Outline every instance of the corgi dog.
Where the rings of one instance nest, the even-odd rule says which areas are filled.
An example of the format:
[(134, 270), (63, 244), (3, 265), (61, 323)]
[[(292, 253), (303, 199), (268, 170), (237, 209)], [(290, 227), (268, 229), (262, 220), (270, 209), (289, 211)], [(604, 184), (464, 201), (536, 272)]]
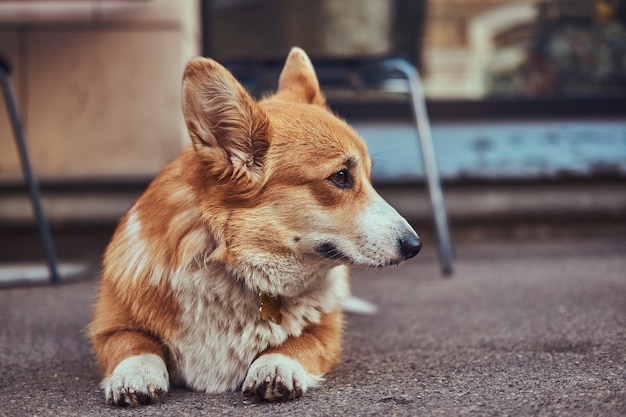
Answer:
[(378, 195), (369, 181), (372, 163), (364, 143), (354, 130), (328, 109), (312, 64), (303, 50), (294, 47), (286, 60), (275, 95), (256, 102), (224, 67), (211, 59), (197, 58), (188, 63), (183, 76), (183, 113), (191, 144), (158, 175), (120, 221), (104, 256), (102, 276), (89, 334), (104, 377), (102, 385), (107, 403), (132, 406), (159, 401), (173, 385), (210, 393), (239, 390), (250, 401), (280, 401), (301, 397), (338, 363), (341, 351), (342, 323), (341, 303), (348, 295), (348, 266), (373, 268), (395, 265), (418, 254), (422, 244), (412, 226)]

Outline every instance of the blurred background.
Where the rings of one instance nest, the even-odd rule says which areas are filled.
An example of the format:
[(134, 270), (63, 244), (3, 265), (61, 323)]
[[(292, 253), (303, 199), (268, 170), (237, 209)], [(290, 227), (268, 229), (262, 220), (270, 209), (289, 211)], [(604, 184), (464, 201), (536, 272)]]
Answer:
[[(206, 55), (225, 63), (254, 95), (261, 97), (275, 86), (279, 64), (293, 45), (302, 46), (316, 62), (344, 62), (345, 73), (331, 75), (322, 85), (332, 109), (353, 124), (366, 140), (376, 163), (373, 180), (383, 196), (414, 224), (427, 243), (435, 241), (423, 166), (404, 81), (394, 78), (367, 82), (352, 71), (355, 62), (394, 56), (409, 60), (421, 71), (454, 242), (521, 239), (578, 239), (591, 236), (624, 236), (626, 227), (626, 1), (615, 0), (133, 0), (0, 1), (0, 55), (12, 65), (11, 78), (26, 135), (33, 166), (43, 192), (44, 204), (60, 258), (97, 261), (118, 219), (165, 164), (188, 143), (181, 112), (180, 87), (184, 64), (193, 56)], [(38, 260), (42, 254), (4, 101), (0, 103), (0, 262)]]

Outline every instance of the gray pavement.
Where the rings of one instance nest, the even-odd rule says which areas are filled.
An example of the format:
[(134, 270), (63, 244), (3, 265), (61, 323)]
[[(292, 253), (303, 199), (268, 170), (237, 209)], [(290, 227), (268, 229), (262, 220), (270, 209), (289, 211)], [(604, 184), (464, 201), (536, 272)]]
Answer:
[(105, 405), (98, 386), (99, 376), (83, 331), (88, 321), (95, 291), (95, 280), (52, 286), (0, 289), (0, 416), (193, 416), (206, 415), (247, 416), (252, 415), (343, 416), (492, 416), (501, 415), (626, 416), (626, 239), (595, 240), (583, 235), (577, 241), (469, 244), (457, 247), (456, 273), (452, 279), (440, 279), (433, 243), (415, 259), (396, 269), (357, 272), (353, 282), (353, 292), (378, 304), (380, 312), (373, 316), (348, 316), (342, 365), (326, 377), (326, 383), (298, 401), (281, 404), (246, 404), (238, 392), (215, 395), (174, 390), (163, 403), (138, 409), (118, 409)]

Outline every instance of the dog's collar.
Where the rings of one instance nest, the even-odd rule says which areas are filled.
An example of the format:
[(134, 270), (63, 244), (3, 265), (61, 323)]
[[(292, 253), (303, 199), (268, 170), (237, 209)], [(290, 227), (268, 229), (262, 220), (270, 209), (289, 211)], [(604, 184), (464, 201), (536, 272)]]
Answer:
[(265, 320), (272, 319), (275, 323), (280, 325), (282, 321), (282, 317), (281, 308), (282, 304), (280, 296), (274, 296), (259, 292), (259, 301), (260, 305), (259, 309), (262, 319)]

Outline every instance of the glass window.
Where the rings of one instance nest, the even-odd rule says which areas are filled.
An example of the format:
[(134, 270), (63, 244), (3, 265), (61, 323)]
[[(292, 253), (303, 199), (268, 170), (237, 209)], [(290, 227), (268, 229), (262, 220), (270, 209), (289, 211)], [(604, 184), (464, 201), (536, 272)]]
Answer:
[[(303, 47), (314, 60), (326, 59), (350, 61), (395, 56), (407, 58), (421, 70), (432, 118), (481, 118), (592, 115), (611, 116), (626, 114), (626, 1), (612, 0), (320, 0), (303, 1), (282, 0), (203, 0), (204, 54), (226, 63), (248, 88), (259, 95), (275, 86), (278, 71), (290, 47), (296, 45)], [(403, 91), (401, 83), (390, 81), (370, 87), (351, 74), (343, 75), (324, 86), (329, 102), (340, 108), (343, 115), (368, 117), (372, 110), (385, 117), (411, 117), (400, 95)], [(379, 105), (381, 99), (387, 103), (383, 110)]]
[(532, 1), (506, 0), (489, 1), (479, 0), (430, 0), (428, 23), (424, 42), (427, 90), (430, 97), (455, 99), (576, 97), (625, 95), (626, 87), (626, 6), (617, 0), (540, 0)]

